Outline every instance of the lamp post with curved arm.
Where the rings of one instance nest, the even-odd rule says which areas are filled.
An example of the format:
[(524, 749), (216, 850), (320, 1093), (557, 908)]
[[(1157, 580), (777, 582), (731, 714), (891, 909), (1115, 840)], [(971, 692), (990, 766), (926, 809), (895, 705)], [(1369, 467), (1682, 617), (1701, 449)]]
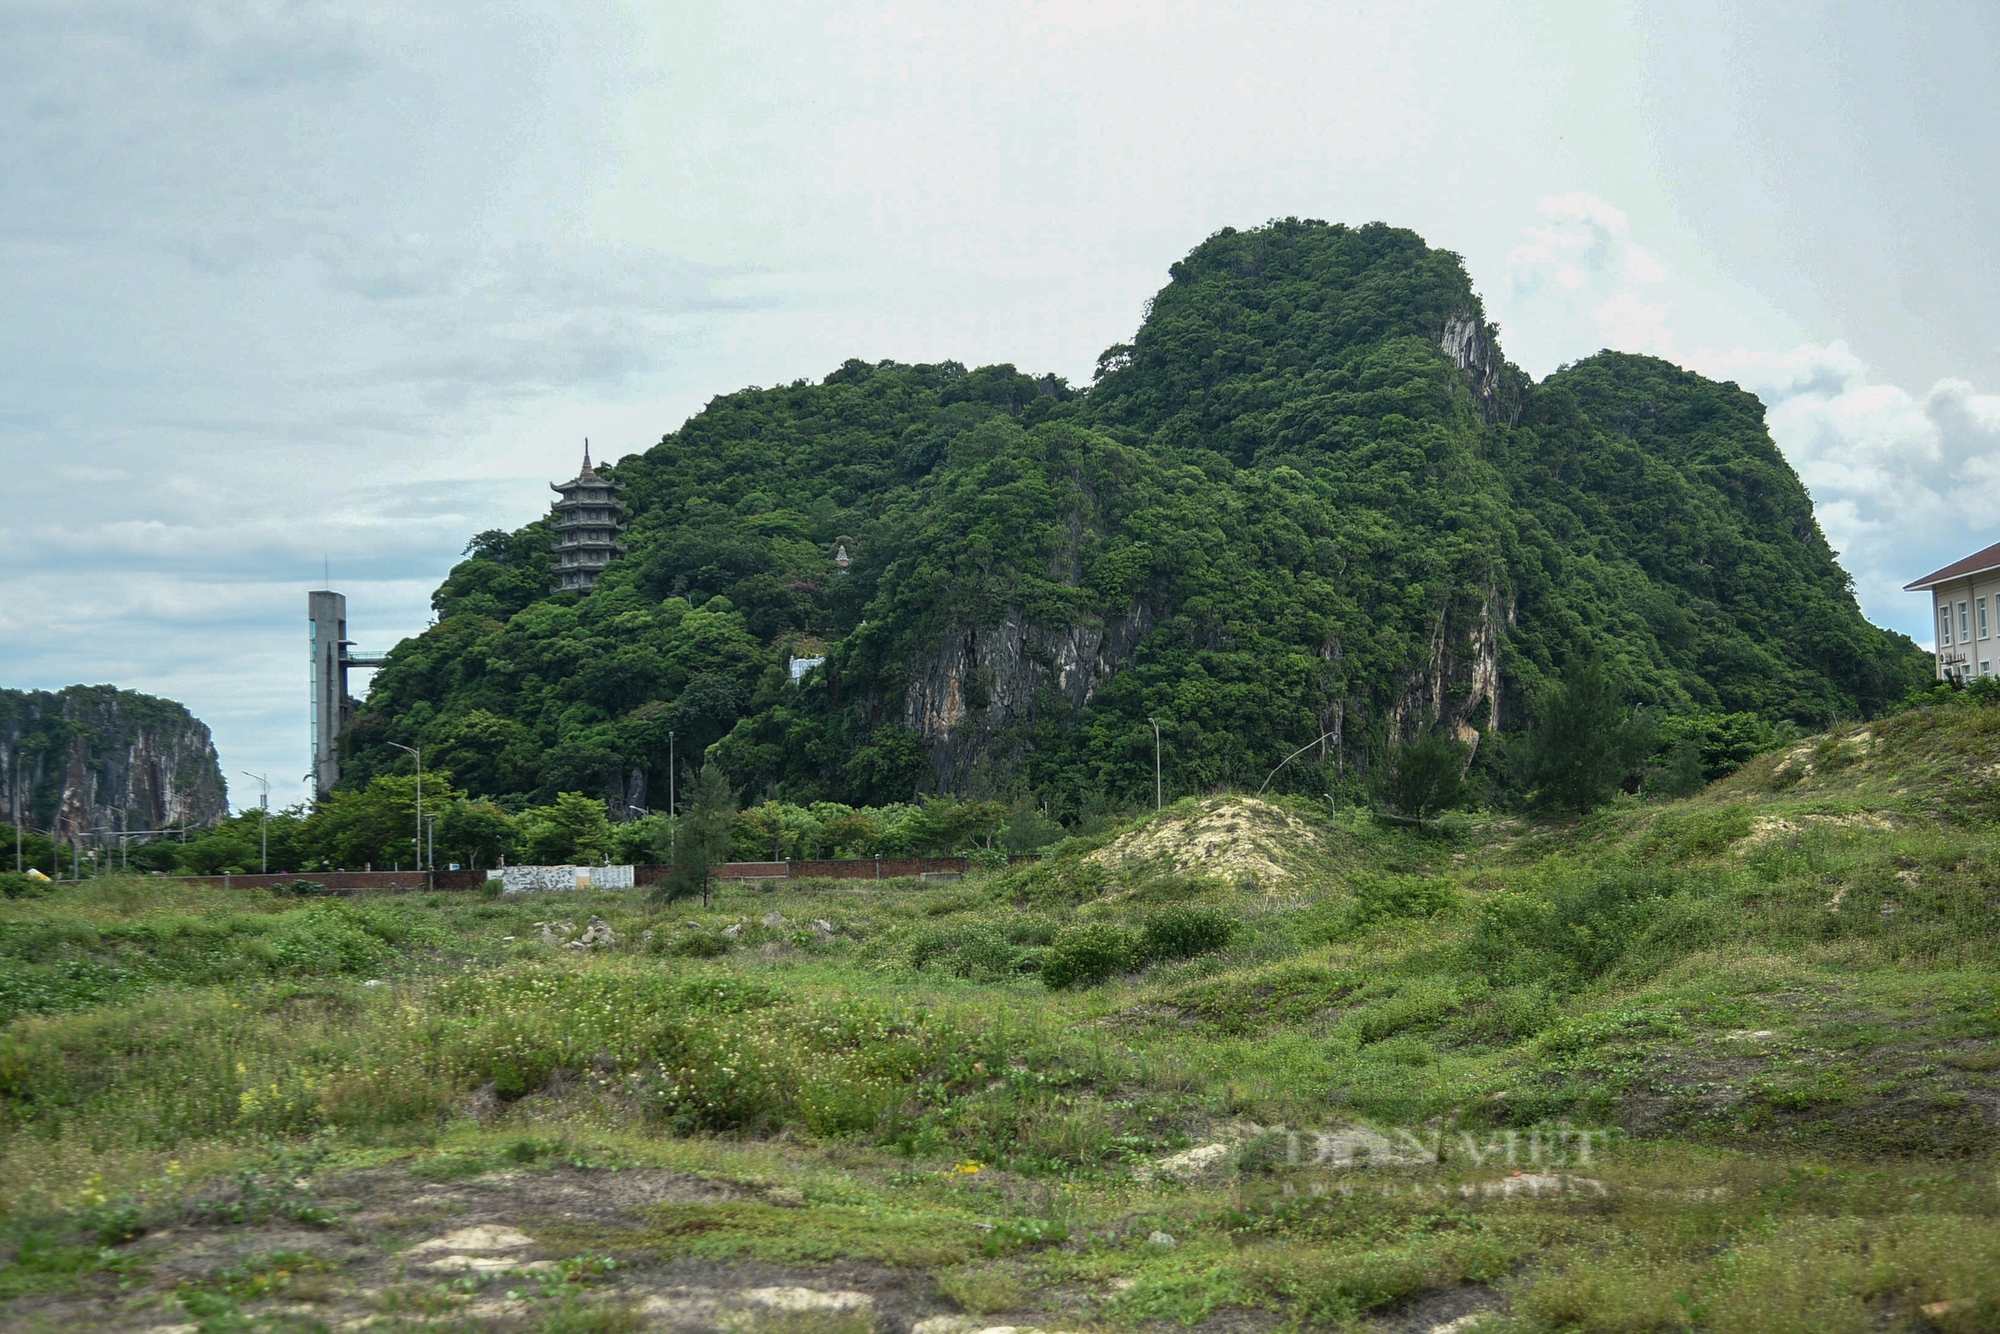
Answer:
[(268, 874), (268, 776), (253, 774), (242, 770), (243, 775), (259, 782), (263, 786), (260, 801), (260, 873)]
[(1163, 809), (1163, 793), (1161, 759), (1161, 742), (1160, 723), (1156, 716), (1149, 718), (1155, 732), (1156, 804), (1156, 813)]
[(417, 869), (421, 871), (427, 869), (424, 865), (424, 832), (422, 798), (422, 749), (391, 742), (390, 746), (411, 754), (416, 760), (416, 834), (415, 843), (419, 865)]

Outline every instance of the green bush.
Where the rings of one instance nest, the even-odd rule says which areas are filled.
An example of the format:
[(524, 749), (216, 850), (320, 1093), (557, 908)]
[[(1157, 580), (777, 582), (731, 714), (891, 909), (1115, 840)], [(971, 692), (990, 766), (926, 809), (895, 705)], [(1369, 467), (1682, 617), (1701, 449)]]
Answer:
[(1117, 973), (1129, 971), (1138, 960), (1134, 940), (1125, 932), (1109, 925), (1089, 924), (1065, 929), (1058, 934), (1042, 958), (1041, 977), (1050, 990), (1098, 984)]
[(1666, 900), (1676, 887), (1672, 880), (1646, 871), (1619, 871), (1560, 886), (1550, 890), (1503, 892), (1484, 900), (1468, 949), (1495, 983), (1594, 979), (1609, 971), (1660, 916)]
[(910, 966), (920, 970), (934, 970), (969, 979), (990, 979), (1037, 971), (1042, 951), (1055, 937), (1055, 927), (1045, 918), (1034, 915), (1012, 915), (997, 921), (975, 921), (951, 928), (929, 928), (914, 934), (906, 950)]
[(685, 933), (671, 940), (665, 952), (675, 956), (689, 958), (716, 958), (728, 953), (731, 941), (717, 933), (703, 931)]
[(1460, 903), (1460, 895), (1449, 881), (1408, 876), (1383, 877), (1364, 876), (1356, 879), (1353, 885), (1354, 900), (1349, 910), (1348, 927), (1355, 928), (1386, 920), (1433, 918), (1452, 911)]
[(36, 896), (46, 891), (46, 882), (40, 882), (21, 872), (0, 872), (0, 895), (9, 898), (18, 898)]
[(1228, 945), (1238, 927), (1235, 920), (1216, 910), (1185, 906), (1172, 906), (1153, 913), (1144, 922), (1137, 951), (1139, 958), (1148, 962), (1163, 962), (1191, 958), (1221, 950)]

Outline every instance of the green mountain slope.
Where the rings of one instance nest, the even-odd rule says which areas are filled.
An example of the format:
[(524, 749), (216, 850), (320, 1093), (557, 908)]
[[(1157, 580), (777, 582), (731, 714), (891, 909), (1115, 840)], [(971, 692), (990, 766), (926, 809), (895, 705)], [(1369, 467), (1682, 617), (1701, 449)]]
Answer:
[[(1483, 732), (1519, 728), (1535, 688), (1576, 659), (1602, 653), (1633, 700), (1673, 711), (1749, 711), (1808, 724), (1872, 713), (1927, 674), (1913, 643), (1866, 624), (1754, 397), (1647, 358), (1604, 353), (1536, 384), (1504, 360), (1461, 263), (1406, 231), (1289, 220), (1211, 238), (1175, 267), (1132, 344), (1108, 351), (1088, 392), (1006, 367), (846, 365), (822, 381), (728, 394), (615, 473), (633, 507), (630, 548), (588, 597), (547, 595), (546, 528), (480, 535), (436, 595), (439, 625), (395, 649), (349, 739), (353, 782), (392, 766), (387, 740), (423, 745), (468, 788), (498, 796), (578, 790), (630, 797), (636, 777), (712, 745), (740, 788), (802, 800), (887, 801), (920, 791), (1029, 792), (1058, 812), (1150, 796), (1156, 720), (1169, 793), (1257, 783), (1289, 751), (1331, 735), (1275, 785), (1318, 793), (1350, 780), (1387, 738), (1433, 722)], [(785, 660), (824, 654), (828, 663), (793, 684)]]

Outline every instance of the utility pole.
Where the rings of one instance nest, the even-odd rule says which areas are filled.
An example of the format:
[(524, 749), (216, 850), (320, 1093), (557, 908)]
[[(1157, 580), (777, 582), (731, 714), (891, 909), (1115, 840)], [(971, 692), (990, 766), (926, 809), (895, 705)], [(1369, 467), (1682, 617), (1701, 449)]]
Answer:
[(435, 825), (438, 817), (434, 813), (426, 817), (426, 838), (425, 857), (432, 871), (435, 869)]
[(1156, 813), (1163, 809), (1163, 792), (1161, 758), (1160, 723), (1156, 716), (1149, 719), (1155, 731), (1156, 789)]
[[(421, 749), (390, 742), (392, 747), (412, 754), (416, 762), (416, 808), (417, 830), (416, 844), (418, 857), (421, 863), (423, 852), (423, 836), (424, 832), (421, 783), (422, 783), (422, 758)], [(421, 864), (417, 869), (422, 870)]]
[(251, 774), (246, 771), (240, 771), (244, 775), (262, 783), (262, 794), (260, 798), (260, 872), (268, 875), (268, 776)]

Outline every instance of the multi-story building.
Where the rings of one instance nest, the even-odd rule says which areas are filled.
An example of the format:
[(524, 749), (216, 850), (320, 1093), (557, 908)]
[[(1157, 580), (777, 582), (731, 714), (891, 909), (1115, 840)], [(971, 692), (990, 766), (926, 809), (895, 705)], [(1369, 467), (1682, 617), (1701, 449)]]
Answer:
[(1965, 683), (1976, 677), (1993, 675), (2000, 658), (2000, 578), (2000, 544), (1994, 544), (1905, 586), (1906, 591), (1928, 591), (1933, 597), (1933, 623), (1936, 628), (1936, 671), (1939, 678)]
[(560, 497), (552, 506), (554, 515), (556, 570), (551, 592), (590, 590), (606, 565), (626, 548), (617, 539), (626, 526), (622, 515), (629, 507), (615, 497), (620, 485), (595, 473), (585, 441), (582, 470), (574, 480), (550, 486)]

